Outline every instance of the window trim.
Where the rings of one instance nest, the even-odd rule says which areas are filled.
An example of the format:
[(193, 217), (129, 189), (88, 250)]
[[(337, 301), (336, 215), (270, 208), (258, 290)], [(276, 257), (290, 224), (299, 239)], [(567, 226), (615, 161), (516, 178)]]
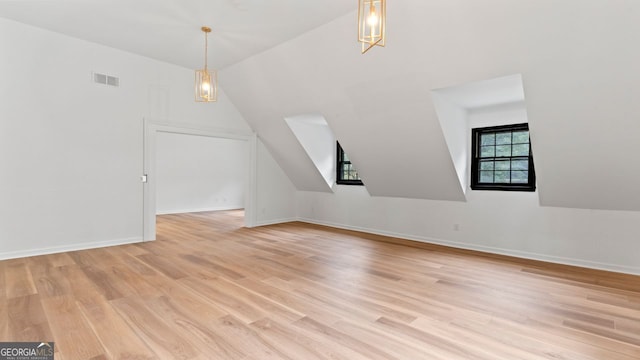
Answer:
[[(509, 132), (526, 130), (529, 131), (528, 123), (515, 124), (477, 128), (472, 128), (471, 178), (470, 186), (472, 190), (485, 190), (508, 191), (535, 192), (536, 188), (536, 178), (533, 157), (533, 152), (531, 144), (531, 140), (529, 137), (528, 176), (528, 182), (523, 184), (522, 183), (514, 184), (510, 183), (506, 184), (498, 183), (479, 183), (479, 168), (480, 159), (479, 155), (480, 151), (480, 143), (479, 141), (480, 135), (487, 133), (496, 133), (504, 131), (510, 131)], [(501, 157), (505, 159), (511, 159), (513, 156)]]
[[(342, 178), (343, 174), (342, 170), (344, 162), (344, 156), (345, 152), (336, 140), (337, 147), (336, 148), (336, 184), (343, 185), (351, 185), (364, 186), (362, 180), (346, 180)], [(352, 164), (350, 160), (348, 164)]]

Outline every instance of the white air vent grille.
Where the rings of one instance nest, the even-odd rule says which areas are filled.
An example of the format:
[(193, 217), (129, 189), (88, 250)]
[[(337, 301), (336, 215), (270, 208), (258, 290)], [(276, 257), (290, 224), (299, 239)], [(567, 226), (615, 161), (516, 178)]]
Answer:
[(119, 85), (119, 78), (117, 77), (99, 73), (93, 73), (93, 81), (98, 84), (100, 84), (118, 87)]

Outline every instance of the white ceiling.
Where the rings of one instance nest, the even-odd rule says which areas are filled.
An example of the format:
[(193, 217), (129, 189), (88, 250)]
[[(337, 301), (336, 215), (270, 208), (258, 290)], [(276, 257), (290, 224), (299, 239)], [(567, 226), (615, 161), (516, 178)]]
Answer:
[(223, 69), (220, 79), (223, 89), (299, 190), (324, 191), (327, 185), (283, 119), (300, 114), (320, 113), (357, 167), (371, 196), (382, 196), (461, 201), (465, 199), (433, 100), (433, 90), (521, 73), (524, 92), (509, 85), (494, 93), (482, 82), (460, 94), (459, 106), (470, 108), (519, 99), (526, 93), (526, 107), (534, 152), (540, 204), (547, 206), (640, 211), (640, 169), (636, 155), (640, 152), (640, 89), (640, 47), (636, 44), (640, 26), (640, 2), (636, 0), (516, 0), (428, 0), (390, 1), (387, 6), (387, 46), (361, 55), (355, 37), (355, 0), (40, 0), (0, 1), (0, 16), (192, 68), (202, 67), (202, 25), (211, 25), (211, 65)]
[(454, 86), (434, 90), (445, 97), (459, 107), (466, 109), (472, 109), (489, 107), (506, 104), (522, 102), (525, 100), (521, 74), (513, 75), (466, 83)]
[(14, 1), (0, 1), (0, 16), (35, 26), (193, 69), (202, 67), (204, 40), (200, 26), (210, 26), (213, 30), (209, 38), (209, 63), (211, 67), (222, 68), (254, 55), (330, 21), (357, 8), (357, 0), (327, 0), (319, 1), (297, 0), (72, 0), (18, 0)]
[[(361, 55), (354, 38), (355, 20), (349, 14), (224, 70), (221, 77), (221, 86), (299, 190), (322, 191), (322, 179), (285, 124), (284, 117), (311, 112), (321, 113), (357, 168), (371, 196), (382, 196), (464, 201), (465, 197), (453, 160), (458, 155), (450, 151), (433, 99), (434, 89), (455, 88), (457, 106), (473, 108), (526, 99), (526, 116), (530, 127), (540, 204), (545, 206), (640, 211), (640, 168), (637, 156), (640, 151), (640, 89), (640, 48), (637, 44), (637, 35), (640, 31), (640, 2), (636, 0), (603, 1), (599, 0), (456, 0), (406, 0), (387, 2), (387, 45)], [(496, 88), (493, 79), (521, 73), (521, 80), (507, 77)]]

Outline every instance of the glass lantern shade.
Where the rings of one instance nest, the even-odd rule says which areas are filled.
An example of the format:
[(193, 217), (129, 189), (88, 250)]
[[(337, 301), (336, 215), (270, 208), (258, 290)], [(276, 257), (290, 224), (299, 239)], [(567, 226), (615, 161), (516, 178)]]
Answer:
[(385, 34), (386, 12), (386, 0), (359, 0), (358, 13), (358, 40), (362, 45), (362, 52), (363, 54), (375, 46), (385, 46)]
[(214, 70), (210, 70), (206, 69), (200, 70), (196, 70), (195, 75), (195, 100), (198, 102), (213, 102), (217, 101), (217, 72)]

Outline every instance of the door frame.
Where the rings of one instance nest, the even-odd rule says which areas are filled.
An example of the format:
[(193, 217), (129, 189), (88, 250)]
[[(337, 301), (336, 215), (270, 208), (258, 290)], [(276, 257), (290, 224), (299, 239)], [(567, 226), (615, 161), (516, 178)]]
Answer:
[(156, 178), (157, 134), (161, 132), (166, 133), (203, 136), (207, 137), (238, 140), (246, 141), (248, 146), (248, 161), (246, 173), (244, 201), (245, 211), (245, 227), (255, 227), (257, 222), (256, 202), (257, 184), (257, 135), (249, 131), (231, 131), (226, 129), (208, 128), (203, 126), (167, 123), (146, 118), (143, 121), (143, 177), (146, 176), (146, 182), (143, 182), (143, 241), (151, 241), (156, 239), (156, 195), (157, 187)]

